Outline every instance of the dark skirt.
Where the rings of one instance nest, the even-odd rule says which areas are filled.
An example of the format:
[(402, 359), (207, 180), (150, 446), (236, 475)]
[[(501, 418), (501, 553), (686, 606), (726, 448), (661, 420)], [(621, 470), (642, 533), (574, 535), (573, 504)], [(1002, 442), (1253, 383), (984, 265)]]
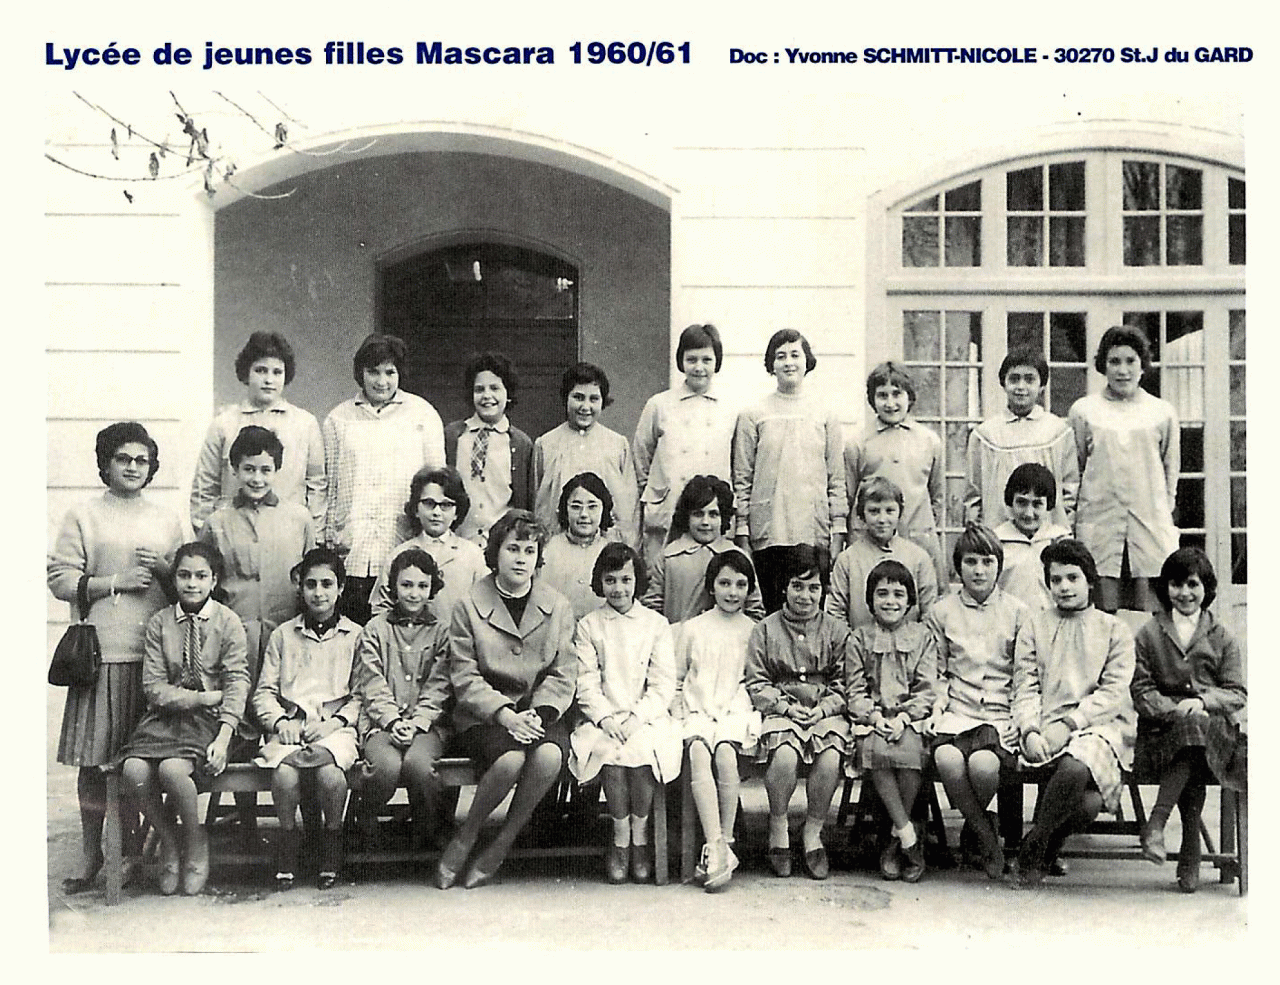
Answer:
[(118, 751), (128, 740), (142, 716), (145, 705), (141, 683), (142, 667), (140, 660), (126, 663), (102, 663), (96, 683), (87, 687), (68, 687), (57, 753), (57, 762), (74, 767), (106, 766), (116, 762)]
[(479, 724), (468, 729), (458, 735), (449, 753), (470, 758), (486, 772), (503, 755), (511, 751), (528, 752), (545, 743), (555, 744), (561, 751), (562, 763), (568, 762), (569, 752), (568, 732), (562, 720), (558, 720), (546, 726), (544, 736), (533, 743), (523, 744), (514, 739), (506, 728), (493, 722)]
[(859, 766), (865, 770), (888, 769), (905, 769), (922, 770), (925, 764), (926, 756), (923, 742), (918, 732), (911, 728), (906, 728), (900, 740), (892, 743), (879, 734), (874, 732), (861, 737), (858, 742), (857, 758)]
[(200, 708), (176, 712), (165, 712), (153, 709), (147, 711), (118, 755), (120, 761), (132, 757), (148, 760), (181, 759), (201, 765), (206, 761), (206, 750), (218, 733), (219, 723), (211, 709)]
[(976, 751), (989, 751), (996, 755), (1001, 773), (1013, 770), (1016, 766), (1016, 757), (1000, 744), (999, 732), (992, 725), (984, 724), (955, 735), (940, 734), (931, 742), (930, 752), (931, 756), (940, 747), (946, 745), (955, 746), (966, 760)]
[(1141, 777), (1162, 777), (1182, 749), (1199, 747), (1204, 749), (1206, 763), (1218, 782), (1232, 789), (1241, 790), (1246, 786), (1247, 764), (1247, 744), (1236, 723), (1225, 715), (1211, 713), (1207, 715), (1177, 716), (1164, 722), (1145, 718), (1139, 720), (1135, 750), (1134, 770)]

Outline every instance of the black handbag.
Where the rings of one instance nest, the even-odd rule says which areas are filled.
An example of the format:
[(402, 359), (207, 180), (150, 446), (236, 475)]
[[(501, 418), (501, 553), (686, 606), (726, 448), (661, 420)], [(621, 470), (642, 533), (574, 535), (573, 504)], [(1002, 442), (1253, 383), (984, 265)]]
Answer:
[(96, 683), (101, 661), (101, 650), (95, 626), (88, 622), (89, 608), (87, 589), (89, 575), (85, 575), (80, 578), (77, 588), (77, 598), (79, 621), (70, 625), (57, 646), (48, 673), (48, 684), (56, 686), (87, 686)]

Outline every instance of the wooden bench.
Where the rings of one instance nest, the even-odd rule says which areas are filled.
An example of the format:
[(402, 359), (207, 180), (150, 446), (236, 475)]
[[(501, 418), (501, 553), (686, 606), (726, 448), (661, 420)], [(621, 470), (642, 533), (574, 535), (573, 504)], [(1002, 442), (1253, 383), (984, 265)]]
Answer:
[[(229, 794), (270, 792), (273, 770), (246, 763), (234, 763), (217, 777), (199, 777), (197, 781), (199, 792), (210, 794), (206, 814), (206, 827), (236, 808), (221, 803), (223, 796)], [(122, 866), (124, 861), (121, 784), (121, 775), (118, 770), (106, 772), (107, 800), (104, 827), (104, 861), (107, 905), (119, 903), (122, 891)], [(654, 830), (653, 834), (655, 879), (657, 885), (665, 885), (669, 879), (668, 838), (665, 788), (658, 784), (653, 808)], [(475, 786), (480, 777), (469, 758), (446, 757), (437, 762), (436, 767), (447, 789)], [(355, 865), (412, 861), (435, 862), (439, 853), (432, 848), (418, 851), (351, 852), (348, 860)], [(512, 858), (529, 858), (604, 855), (605, 845), (573, 845), (521, 848), (512, 852)], [(270, 864), (270, 856), (260, 851), (245, 851), (243, 844), (240, 851), (223, 851), (220, 845), (212, 860), (219, 864)], [(267, 815), (274, 817), (274, 811), (267, 810)]]

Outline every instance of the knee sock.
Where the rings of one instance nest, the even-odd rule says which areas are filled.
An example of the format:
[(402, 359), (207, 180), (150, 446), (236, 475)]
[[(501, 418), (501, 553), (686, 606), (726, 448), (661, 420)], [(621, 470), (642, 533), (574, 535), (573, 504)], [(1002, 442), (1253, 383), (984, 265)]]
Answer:
[(825, 821), (825, 817), (806, 816), (802, 831), (803, 847), (806, 852), (816, 850), (823, 847), (820, 836)]
[(648, 844), (648, 826), (649, 816), (648, 814), (641, 816), (632, 814), (629, 818), (630, 826), (631, 843), (636, 846), (643, 846)]
[(1150, 817), (1152, 822), (1162, 827), (1167, 821), (1175, 804), (1179, 802), (1180, 797), (1191, 775), (1192, 764), (1190, 758), (1180, 753), (1162, 776), (1156, 802), (1151, 811)]
[(613, 832), (613, 844), (617, 847), (628, 847), (631, 842), (631, 828), (628, 817), (618, 818), (612, 818)]

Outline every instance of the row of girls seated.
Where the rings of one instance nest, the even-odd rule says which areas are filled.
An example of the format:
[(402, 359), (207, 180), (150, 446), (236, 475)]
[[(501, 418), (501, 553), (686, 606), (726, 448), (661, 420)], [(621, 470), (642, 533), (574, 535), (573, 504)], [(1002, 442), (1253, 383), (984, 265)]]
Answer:
[[(1142, 843), (1152, 860), (1163, 857), (1163, 824), (1175, 802), (1192, 833), (1208, 775), (1228, 781), (1237, 739), (1227, 716), (1244, 704), (1237, 651), (1204, 608), (1212, 598), (1213, 571), (1199, 551), (1174, 554), (1160, 583), (1171, 614), (1150, 624), (1147, 672), (1135, 675), (1132, 637), (1121, 622), (1089, 605), (1098, 574), (1086, 547), (1068, 539), (1049, 546), (1041, 559), (1054, 608), (1027, 615), (1017, 601), (1000, 599), (1000, 539), (981, 526), (965, 531), (954, 558), (962, 589), (938, 602), (923, 625), (908, 618), (922, 606), (911, 571), (893, 559), (871, 568), (863, 596), (873, 622), (856, 628), (827, 610), (829, 564), (824, 550), (802, 544), (783, 555), (785, 607), (755, 624), (743, 611), (754, 587), (754, 568), (741, 550), (713, 551), (703, 581), (708, 610), (676, 626), (635, 600), (648, 594), (646, 570), (629, 545), (608, 543), (592, 568), (593, 589), (605, 602), (577, 622), (566, 598), (536, 575), (546, 535), (530, 514), (510, 510), (490, 531), (484, 577), (453, 605), (447, 624), (431, 615), (430, 600), (444, 582), (432, 556), (414, 547), (397, 554), (388, 578), (392, 609), (361, 629), (336, 611), (346, 576), (341, 557), (328, 548), (312, 548), (294, 570), (303, 611), (271, 632), (259, 680), (251, 689), (244, 624), (211, 596), (232, 581), (215, 544), (195, 542), (149, 560), (170, 570), (178, 603), (161, 605), (146, 625), (141, 685), (150, 708), (116, 754), (134, 796), (162, 836), (161, 891), (199, 892), (208, 874), (208, 845), (195, 810), (194, 770), (219, 771), (233, 755), (238, 725), (253, 720), (266, 738), (239, 751), (270, 768), (280, 823), (278, 880), (291, 886), (298, 860), (296, 809), (301, 797), (315, 798), (322, 814), (320, 885), (332, 885), (340, 872), (347, 773), (361, 755), (371, 777), (354, 808), (365, 813), (403, 781), (423, 837), (440, 836), (439, 789), (430, 765), (446, 748), (475, 759), (484, 772), (468, 815), (442, 851), (436, 884), (478, 887), (494, 877), (514, 839), (566, 762), (581, 780), (601, 775), (615, 832), (605, 866), (609, 881), (651, 878), (648, 815), (655, 783), (673, 780), (687, 742), (694, 799), (708, 842), (701, 869), (708, 890), (724, 888), (737, 864), (732, 839), (739, 755), (762, 762), (770, 804), (768, 863), (779, 876), (790, 875), (792, 861), (786, 812), (802, 762), (808, 765), (808, 804), (799, 862), (814, 879), (829, 874), (821, 830), (839, 775), (855, 766), (869, 775), (895, 822), (880, 861), (884, 878), (919, 879), (924, 861), (909, 813), (931, 745), (949, 792), (976, 832), (990, 876), (997, 876), (998, 842), (985, 812), (1001, 765), (1013, 754), (1050, 772), (1043, 804), (1011, 876), (1015, 885), (1035, 884), (1068, 834), (1118, 797), (1121, 770), (1132, 765), (1134, 694), (1164, 741), (1161, 795)], [(98, 444), (111, 506), (136, 511), (159, 450), (137, 424), (104, 429)], [(84, 590), (114, 605), (155, 571), (134, 554), (135, 566)], [(478, 851), (482, 824), (514, 787), (511, 805), (497, 835)], [(76, 731), (83, 695), (72, 694), (62, 739), (73, 746), (92, 737)], [(1193, 889), (1197, 878), (1185, 838), (1178, 885)], [(1001, 703), (988, 664), (1002, 666), (1010, 684)], [(570, 733), (567, 714), (575, 697), (583, 721)], [(182, 824), (174, 826), (158, 797), (163, 790)], [(245, 476), (245, 492), (263, 494), (260, 476)], [(963, 614), (948, 630), (946, 602)], [(50, 580), (70, 574), (55, 558)], [(1191, 673), (1176, 654), (1196, 652)]]

